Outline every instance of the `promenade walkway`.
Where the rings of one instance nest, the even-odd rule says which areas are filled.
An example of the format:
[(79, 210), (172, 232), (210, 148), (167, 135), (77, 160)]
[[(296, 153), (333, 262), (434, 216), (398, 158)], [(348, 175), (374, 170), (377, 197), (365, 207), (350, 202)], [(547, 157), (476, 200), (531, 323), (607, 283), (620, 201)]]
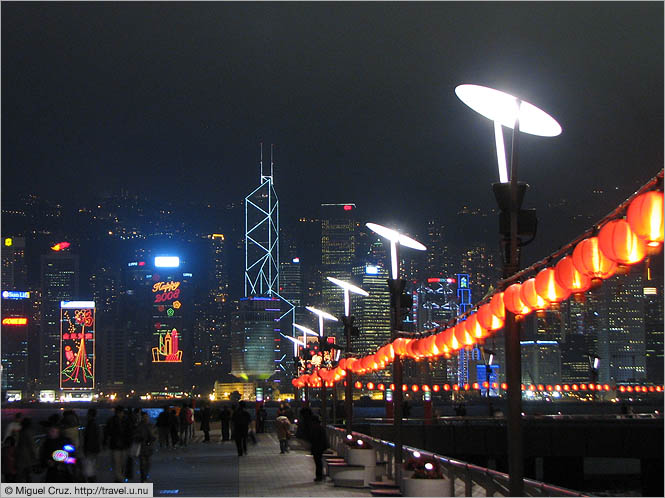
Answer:
[[(247, 455), (238, 458), (234, 441), (220, 442), (220, 430), (211, 431), (211, 442), (204, 444), (202, 433), (197, 431), (194, 441), (184, 448), (157, 450), (153, 456), (150, 480), (153, 484), (154, 497), (167, 496), (275, 496), (347, 497), (358, 496), (371, 497), (369, 489), (359, 489), (335, 487), (330, 481), (322, 483), (314, 482), (314, 461), (306, 451), (295, 449), (286, 454), (280, 454), (278, 441), (274, 433), (257, 434), (257, 445), (249, 443)], [(99, 456), (99, 482), (113, 482), (110, 453), (106, 451)], [(134, 481), (139, 483), (137, 462)]]

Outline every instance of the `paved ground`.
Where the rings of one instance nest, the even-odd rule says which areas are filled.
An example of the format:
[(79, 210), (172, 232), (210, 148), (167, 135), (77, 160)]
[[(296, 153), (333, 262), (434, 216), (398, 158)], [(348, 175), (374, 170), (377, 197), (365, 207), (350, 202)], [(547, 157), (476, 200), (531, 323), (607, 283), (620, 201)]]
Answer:
[[(154, 485), (154, 496), (305, 496), (318, 497), (337, 496), (341, 497), (358, 496), (370, 497), (369, 489), (358, 489), (334, 487), (330, 481), (323, 483), (314, 482), (314, 463), (311, 456), (304, 451), (294, 450), (287, 454), (280, 454), (278, 442), (274, 433), (258, 434), (258, 444), (249, 443), (248, 454), (238, 458), (234, 442), (219, 442), (219, 431), (211, 433), (211, 443), (202, 443), (202, 433), (198, 432), (194, 442), (183, 448), (157, 450), (152, 459), (151, 481)], [(113, 482), (110, 464), (110, 455), (105, 452), (100, 457), (100, 481)], [(138, 468), (134, 482), (138, 482)]]

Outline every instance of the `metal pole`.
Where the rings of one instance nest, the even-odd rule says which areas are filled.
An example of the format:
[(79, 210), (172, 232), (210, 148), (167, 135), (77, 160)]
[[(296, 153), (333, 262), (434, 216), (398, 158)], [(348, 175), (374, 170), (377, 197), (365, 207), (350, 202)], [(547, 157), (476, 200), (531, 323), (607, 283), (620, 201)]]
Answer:
[[(520, 324), (513, 313), (506, 310), (505, 331), (506, 373), (508, 387), (507, 392), (508, 399), (507, 420), (509, 483), (510, 496), (524, 496), (523, 485), (524, 474), (523, 443), (521, 421), (521, 366), (520, 343)], [(510, 208), (510, 233), (509, 262), (504, 267), (504, 278), (511, 276), (519, 270), (518, 225), (518, 184), (517, 179), (518, 173), (519, 117), (519, 108), (522, 102), (517, 100), (518, 112), (513, 131), (512, 144), (510, 190), (511, 197)]]
[(327, 423), (327, 407), (326, 400), (327, 396), (326, 381), (322, 379), (321, 396), (321, 423), (324, 428)]
[[(403, 393), (402, 389), (403, 379), (403, 368), (401, 356), (396, 353), (393, 363), (393, 380), (395, 388), (393, 393), (394, 441), (395, 483), (400, 485), (402, 474), (402, 461), (403, 457), (402, 438), (402, 413)], [(396, 279), (388, 279), (388, 283), (391, 295), (392, 313), (393, 311), (392, 324), (392, 340), (398, 338), (402, 323), (400, 311), (400, 298), (405, 286), (405, 281), (399, 278), (399, 271), (398, 246), (394, 255), (397, 261), (398, 275)]]
[[(353, 380), (351, 371), (347, 366), (345, 380), (346, 384), (345, 389), (345, 423), (347, 435), (352, 432), (352, 412), (353, 408), (352, 404), (353, 388)], [(351, 346), (350, 342), (351, 338), (351, 330), (352, 324), (349, 316), (345, 316), (343, 320), (345, 333), (346, 347), (346, 358), (348, 359), (351, 354)]]

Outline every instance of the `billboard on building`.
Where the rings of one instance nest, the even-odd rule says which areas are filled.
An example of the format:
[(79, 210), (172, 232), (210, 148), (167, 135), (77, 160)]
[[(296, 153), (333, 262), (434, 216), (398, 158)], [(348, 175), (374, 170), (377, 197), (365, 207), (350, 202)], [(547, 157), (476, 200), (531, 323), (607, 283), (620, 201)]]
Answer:
[(60, 310), (60, 389), (93, 389), (95, 380), (95, 303), (91, 301), (61, 301)]
[(182, 320), (182, 290), (181, 281), (158, 281), (152, 285), (154, 329), (153, 335), (156, 346), (152, 347), (152, 363), (182, 363), (182, 351), (179, 346)]

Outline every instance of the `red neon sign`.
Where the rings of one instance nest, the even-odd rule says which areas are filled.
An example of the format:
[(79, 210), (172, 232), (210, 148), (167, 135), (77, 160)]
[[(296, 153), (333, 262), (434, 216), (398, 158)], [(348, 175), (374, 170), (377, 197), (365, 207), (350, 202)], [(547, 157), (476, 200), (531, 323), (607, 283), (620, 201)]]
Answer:
[(71, 244), (68, 242), (60, 242), (51, 247), (51, 249), (54, 251), (60, 251), (68, 248)]
[(60, 385), (61, 389), (76, 388), (94, 388), (95, 355), (94, 336), (95, 310), (91, 308), (80, 308), (72, 310), (61, 310), (61, 358)]
[(23, 317), (9, 317), (7, 318), (3, 318), (2, 321), (2, 325), (18, 325), (23, 326), (27, 325), (27, 318)]

